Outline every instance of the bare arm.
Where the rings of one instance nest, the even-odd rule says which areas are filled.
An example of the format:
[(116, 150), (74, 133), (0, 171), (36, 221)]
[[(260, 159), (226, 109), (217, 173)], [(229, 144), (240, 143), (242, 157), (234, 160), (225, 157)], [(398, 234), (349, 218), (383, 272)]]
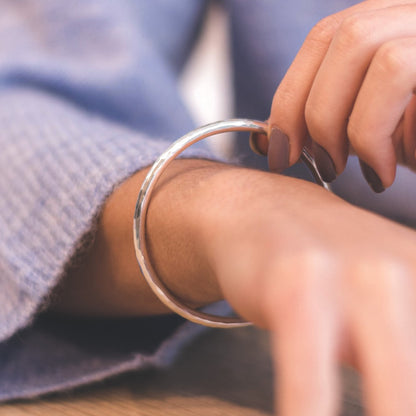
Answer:
[[(225, 297), (242, 316), (271, 331), (276, 372), (279, 376), (278, 407), (281, 415), (336, 415), (338, 402), (337, 363), (345, 360), (356, 365), (363, 374), (367, 404), (374, 415), (414, 414), (416, 410), (414, 391), (416, 380), (416, 265), (415, 257), (416, 235), (414, 231), (352, 206), (314, 184), (278, 175), (196, 160), (181, 160), (172, 165), (149, 206), (148, 229), (152, 259), (161, 278), (176, 295), (193, 304), (200, 305)], [(70, 274), (63, 285), (57, 309), (71, 313), (103, 315), (145, 315), (166, 311), (150, 292), (140, 273), (135, 259), (132, 240), (132, 218), (137, 193), (145, 172), (139, 172), (116, 190), (104, 207), (95, 242), (84, 263)]]
[[(138, 193), (148, 169), (144, 169), (138, 172), (123, 183), (108, 199), (101, 214), (93, 245), (82, 263), (73, 266), (57, 291), (53, 308), (58, 311), (73, 314), (116, 316), (148, 315), (168, 312), (153, 294), (142, 276), (135, 256), (132, 235), (132, 221)], [(168, 287), (181, 298), (192, 304), (201, 305), (221, 299), (222, 295), (217, 282), (201, 252), (199, 230), (203, 209), (197, 205), (197, 194), (203, 190), (209, 177), (229, 169), (229, 166), (202, 160), (180, 160), (174, 162), (160, 181), (150, 204), (148, 216), (148, 244), (153, 257), (152, 262)], [(213, 189), (212, 194), (213, 203), (217, 199)]]

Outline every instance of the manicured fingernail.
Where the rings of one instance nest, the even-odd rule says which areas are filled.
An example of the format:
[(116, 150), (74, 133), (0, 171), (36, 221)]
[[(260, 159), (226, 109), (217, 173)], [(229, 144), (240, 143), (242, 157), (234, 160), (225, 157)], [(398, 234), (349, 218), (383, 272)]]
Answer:
[(279, 173), (289, 167), (289, 140), (288, 136), (279, 129), (274, 126), (271, 130), (268, 151), (268, 163), (270, 171), (274, 172)]
[(265, 149), (264, 149), (260, 146), (260, 142), (267, 143), (267, 135), (263, 133), (253, 132), (251, 132), (249, 139), (249, 144), (252, 151), (257, 154), (261, 156), (265, 156), (267, 153), (267, 145), (264, 145)]
[(373, 168), (372, 168), (367, 164), (360, 159), (359, 161), (362, 173), (364, 177), (374, 192), (379, 193), (383, 192), (385, 189), (379, 177)]
[(331, 157), (327, 151), (321, 146), (317, 143), (313, 142), (312, 146), (312, 150), (317, 168), (321, 176), (324, 181), (330, 183), (336, 179), (336, 172), (335, 165)]

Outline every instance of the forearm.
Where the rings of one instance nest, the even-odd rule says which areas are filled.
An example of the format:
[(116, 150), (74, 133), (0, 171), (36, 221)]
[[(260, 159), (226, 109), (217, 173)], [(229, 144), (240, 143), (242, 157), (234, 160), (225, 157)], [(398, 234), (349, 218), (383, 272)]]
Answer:
[[(215, 262), (211, 255), (212, 250), (211, 243), (225, 231), (226, 238), (239, 238), (238, 232), (251, 224), (261, 230), (264, 225), (263, 218), (256, 218), (256, 213), (271, 212), (275, 221), (287, 223), (288, 216), (298, 216), (297, 211), (302, 211), (306, 201), (316, 200), (316, 204), (333, 196), (314, 185), (301, 181), (293, 183), (293, 179), (204, 160), (185, 160), (174, 162), (160, 180), (150, 202), (147, 223), (147, 241), (152, 262), (158, 275), (170, 290), (181, 299), (193, 306), (201, 306), (224, 298), (218, 280), (218, 273), (214, 272)], [(128, 179), (109, 197), (102, 210), (93, 244), (81, 262), (72, 267), (56, 291), (53, 308), (59, 312), (93, 315), (125, 316), (164, 313), (166, 309), (153, 294), (142, 276), (135, 256), (132, 238), (132, 221), (138, 192), (147, 172), (146, 168)], [(234, 230), (227, 232), (225, 228), (234, 223)], [(285, 238), (283, 230), (282, 226), (282, 242)], [(225, 239), (220, 237), (219, 244)]]
[[(135, 256), (132, 235), (132, 221), (138, 193), (148, 169), (143, 169), (132, 176), (116, 189), (106, 202), (101, 213), (92, 245), (83, 258), (71, 267), (53, 296), (52, 309), (66, 313), (105, 316), (136, 316), (163, 313), (167, 311), (152, 292), (142, 275)], [(230, 166), (204, 160), (185, 160), (174, 161), (157, 185), (150, 204), (147, 219), (147, 242), (152, 263), (156, 271), (170, 290), (182, 299), (193, 305), (207, 304), (222, 298), (221, 292), (207, 262), (200, 244), (200, 225), (202, 211), (198, 205), (198, 192), (210, 192), (203, 187), (209, 177), (230, 169)]]

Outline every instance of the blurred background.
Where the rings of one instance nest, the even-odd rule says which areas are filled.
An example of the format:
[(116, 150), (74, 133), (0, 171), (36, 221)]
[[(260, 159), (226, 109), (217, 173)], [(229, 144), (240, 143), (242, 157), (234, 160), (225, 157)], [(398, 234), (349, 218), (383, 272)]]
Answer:
[[(200, 37), (191, 57), (185, 68), (180, 81), (180, 89), (195, 121), (198, 126), (233, 117), (233, 85), (230, 58), (231, 54), (230, 49), (227, 17), (220, 5), (215, 2), (211, 2), (206, 19)], [(208, 140), (208, 144), (221, 156), (230, 156), (233, 148), (234, 134), (223, 134)]]

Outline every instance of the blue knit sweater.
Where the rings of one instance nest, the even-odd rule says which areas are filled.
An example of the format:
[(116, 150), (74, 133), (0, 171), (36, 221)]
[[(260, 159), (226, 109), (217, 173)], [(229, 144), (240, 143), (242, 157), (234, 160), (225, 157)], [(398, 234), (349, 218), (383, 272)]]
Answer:
[[(134, 172), (152, 163), (169, 142), (193, 128), (193, 122), (178, 92), (177, 79), (192, 47), (206, 7), (204, 0), (67, 0), (2, 0), (0, 19), (0, 400), (32, 396), (84, 383), (128, 370), (166, 363), (197, 328), (174, 316), (144, 319), (110, 320), (67, 319), (52, 317), (46, 313), (50, 294), (94, 230), (95, 221), (106, 198), (118, 184)], [(237, 116), (266, 119), (274, 90), (312, 25), (322, 17), (349, 5), (349, 0), (286, 1), (268, 0), (231, 0), (223, 2), (230, 19)], [(197, 157), (208, 154), (197, 148), (189, 154)], [(249, 147), (244, 143), (239, 150), (244, 159)]]

